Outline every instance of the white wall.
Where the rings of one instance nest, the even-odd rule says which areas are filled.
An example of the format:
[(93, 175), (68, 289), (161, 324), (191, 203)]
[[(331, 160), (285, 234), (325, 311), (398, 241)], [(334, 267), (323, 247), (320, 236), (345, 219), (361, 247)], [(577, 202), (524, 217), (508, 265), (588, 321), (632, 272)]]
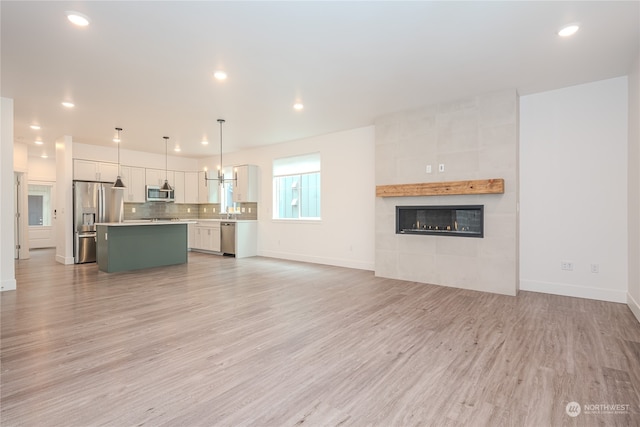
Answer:
[[(361, 128), (225, 154), (224, 159), (225, 166), (248, 164), (258, 165), (260, 169), (260, 190), (258, 208), (258, 255), (369, 270), (374, 269), (374, 216), (375, 186), (373, 166), (374, 160), (374, 126)], [(318, 222), (272, 220), (272, 171), (273, 159), (305, 154), (319, 151), (321, 155), (321, 210), (322, 220)], [(215, 170), (218, 158), (214, 157), (201, 160), (200, 169), (205, 166)]]
[(640, 54), (636, 59), (629, 76), (629, 118), (628, 141), (628, 203), (629, 239), (628, 249), (629, 261), (628, 288), (627, 302), (636, 317), (640, 322)]
[[(521, 97), (520, 110), (520, 225), (520, 289), (618, 302), (626, 302), (628, 273), (627, 262), (627, 77), (620, 77)], [(561, 261), (573, 262), (573, 271), (561, 271)], [(591, 264), (599, 265), (599, 273), (591, 273)]]
[(24, 173), (28, 172), (28, 148), (26, 144), (20, 143), (15, 143), (13, 149), (14, 147), (13, 158), (13, 168), (14, 172), (19, 172)]
[[(112, 147), (89, 145), (75, 142), (73, 145), (73, 158), (117, 163), (118, 159), (117, 152), (117, 147), (115, 143)], [(120, 156), (120, 164), (146, 168), (165, 169), (165, 155), (129, 150), (121, 147)], [(194, 171), (198, 170), (198, 160), (196, 159), (177, 156), (173, 156), (169, 154), (166, 159), (167, 167), (168, 170), (188, 171)], [(125, 144), (123, 139), (123, 145)]]
[(0, 102), (0, 196), (3, 202), (0, 212), (0, 291), (15, 290), (16, 286), (14, 259), (15, 255), (14, 246), (14, 171), (13, 164), (14, 160), (13, 123), (13, 99), (2, 97)]
[(51, 182), (56, 181), (56, 163), (55, 158), (43, 158), (35, 156), (28, 156), (28, 179), (31, 181), (49, 181)]
[(71, 136), (64, 136), (55, 141), (56, 157), (56, 200), (54, 208), (56, 212), (55, 226), (56, 234), (56, 261), (66, 265), (74, 263), (73, 250), (73, 205), (72, 182), (73, 165), (72, 158), (72, 151), (73, 144)]
[[(382, 185), (501, 178), (505, 181), (505, 194), (376, 198), (376, 251), (375, 272), (377, 276), (511, 295), (516, 295), (518, 288), (518, 230), (517, 226), (518, 176), (518, 109), (518, 97), (515, 90), (505, 90), (442, 103), (415, 110), (400, 112), (376, 119), (376, 185)], [(414, 205), (484, 205), (484, 238), (396, 234), (396, 206), (409, 206)], [(438, 172), (438, 164), (445, 164), (445, 172)], [(432, 173), (426, 173), (426, 165), (432, 165)]]

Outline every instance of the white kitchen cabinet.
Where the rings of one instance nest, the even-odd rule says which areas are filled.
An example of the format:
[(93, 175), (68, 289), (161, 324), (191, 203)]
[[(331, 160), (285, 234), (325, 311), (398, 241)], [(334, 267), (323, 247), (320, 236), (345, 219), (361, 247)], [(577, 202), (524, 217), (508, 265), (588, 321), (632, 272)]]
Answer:
[(118, 175), (118, 164), (116, 163), (101, 162), (81, 159), (74, 159), (74, 168), (73, 172), (74, 180), (76, 180), (110, 182), (115, 182)]
[(220, 252), (220, 223), (216, 221), (212, 221), (210, 222), (200, 222), (194, 225), (194, 244), (191, 249), (215, 252)]
[(235, 257), (238, 258), (257, 256), (257, 221), (237, 221), (235, 229), (236, 234), (235, 239)]
[(233, 194), (233, 202), (258, 202), (258, 175), (259, 171), (257, 166), (253, 165), (234, 166), (234, 172), (237, 179), (234, 181)]
[(185, 172), (184, 175), (184, 203), (194, 204), (199, 202), (199, 199), (198, 195), (199, 191), (199, 187), (198, 172)]
[[(219, 203), (219, 186), (217, 180), (207, 181), (205, 186), (205, 181), (204, 177), (205, 175), (204, 171), (200, 171), (202, 172), (198, 172), (198, 203)], [(216, 177), (215, 173), (213, 176), (209, 176), (209, 178)]]
[(121, 177), (126, 188), (124, 190), (124, 201), (130, 203), (144, 203), (146, 199), (145, 183), (146, 183), (145, 169), (140, 167), (125, 166), (121, 166)]
[(185, 173), (181, 171), (173, 171), (174, 180), (173, 178), (174, 184), (172, 185), (174, 189), (174, 202), (180, 204), (185, 203)]
[(162, 186), (165, 180), (165, 176), (169, 183), (173, 188), (174, 184), (174, 171), (166, 171), (163, 169), (156, 169), (146, 168), (146, 185), (158, 186)]

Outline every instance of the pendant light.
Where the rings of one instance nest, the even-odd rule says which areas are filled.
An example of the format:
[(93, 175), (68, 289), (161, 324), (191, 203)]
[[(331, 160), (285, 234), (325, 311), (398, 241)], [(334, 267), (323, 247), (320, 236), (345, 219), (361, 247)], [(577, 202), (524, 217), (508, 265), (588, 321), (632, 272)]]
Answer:
[(118, 145), (118, 174), (116, 179), (112, 187), (114, 189), (125, 189), (126, 187), (123, 182), (120, 175), (120, 141), (121, 143), (120, 133), (122, 130), (122, 128), (116, 127), (115, 130), (117, 131), (117, 135), (115, 139), (114, 140)]
[(223, 160), (222, 162), (223, 154), (223, 150), (222, 146), (223, 142), (223, 135), (222, 128), (225, 121), (224, 119), (217, 119), (220, 129), (220, 168), (218, 169), (218, 173), (216, 178), (208, 178), (206, 170), (205, 171), (205, 187), (208, 181), (218, 181), (218, 185), (223, 185), (227, 182), (233, 182), (237, 181), (237, 175), (236, 171), (233, 178), (226, 179), (222, 170), (223, 166)]
[(168, 169), (167, 164), (168, 160), (168, 141), (169, 137), (168, 136), (164, 136), (165, 142), (165, 179), (164, 183), (160, 189), (160, 191), (164, 192), (168, 192), (173, 191), (172, 187), (169, 185), (168, 180)]

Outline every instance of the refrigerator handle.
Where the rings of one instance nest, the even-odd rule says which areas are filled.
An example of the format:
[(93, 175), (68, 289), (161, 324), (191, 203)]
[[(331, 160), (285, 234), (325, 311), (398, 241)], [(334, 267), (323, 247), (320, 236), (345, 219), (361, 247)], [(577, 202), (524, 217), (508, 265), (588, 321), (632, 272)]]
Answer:
[(103, 184), (99, 184), (98, 192), (99, 194), (99, 221), (97, 222), (105, 222), (105, 197), (104, 190), (105, 192), (104, 186)]

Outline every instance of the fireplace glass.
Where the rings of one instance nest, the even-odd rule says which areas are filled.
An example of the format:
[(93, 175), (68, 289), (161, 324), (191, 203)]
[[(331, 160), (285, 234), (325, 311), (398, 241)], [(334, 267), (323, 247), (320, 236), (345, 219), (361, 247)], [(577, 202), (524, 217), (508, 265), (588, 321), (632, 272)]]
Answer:
[(396, 206), (396, 234), (403, 234), (428, 235), (440, 235), (466, 237), (477, 237), (482, 238), (484, 233), (483, 220), (483, 205), (461, 205), (457, 206)]

